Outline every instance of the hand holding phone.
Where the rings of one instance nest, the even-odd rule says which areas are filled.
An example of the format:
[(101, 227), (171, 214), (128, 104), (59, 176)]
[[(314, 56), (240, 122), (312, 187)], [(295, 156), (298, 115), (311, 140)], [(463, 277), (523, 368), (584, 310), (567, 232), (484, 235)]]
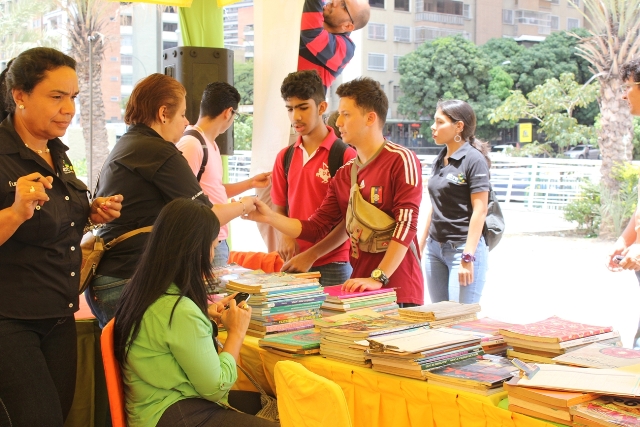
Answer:
[[(240, 306), (238, 305), (244, 301), (245, 302), (249, 300), (251, 295), (249, 293), (239, 292), (234, 297), (235, 302), (236, 300), (236, 305)], [(229, 305), (225, 305), (225, 310), (229, 308)]]
[(619, 264), (624, 258), (624, 256), (622, 255), (616, 255), (613, 257), (613, 261), (615, 264)]

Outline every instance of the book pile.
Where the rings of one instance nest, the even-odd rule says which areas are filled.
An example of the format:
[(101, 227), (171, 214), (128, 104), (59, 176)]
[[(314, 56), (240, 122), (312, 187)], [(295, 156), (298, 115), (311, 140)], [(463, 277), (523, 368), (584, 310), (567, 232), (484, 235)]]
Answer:
[(572, 392), (526, 387), (518, 385), (519, 379), (514, 378), (509, 381), (504, 383), (504, 388), (508, 394), (509, 410), (513, 412), (519, 413), (562, 424), (572, 425), (574, 418), (570, 408), (575, 405), (594, 400), (600, 396), (594, 393)]
[(376, 290), (371, 290), (360, 292), (348, 292), (342, 291), (342, 285), (325, 287), (324, 291), (328, 296), (322, 305), (321, 310), (323, 316), (327, 317), (364, 308), (369, 308), (383, 315), (393, 315), (397, 314), (398, 306), (396, 303), (397, 297), (394, 288), (383, 288)]
[[(208, 294), (221, 294), (226, 296), (226, 285), (230, 279), (234, 279), (253, 271), (234, 263), (232, 263), (222, 267), (215, 267), (213, 270), (213, 280), (206, 283)], [(264, 273), (261, 269), (255, 272)]]
[(476, 303), (472, 304), (466, 304), (449, 301), (440, 302), (421, 306), (406, 308), (402, 308), (398, 310), (401, 319), (416, 321), (429, 321), (431, 328), (447, 327), (459, 323), (477, 319), (477, 314), (481, 309), (480, 305)]
[(320, 343), (320, 333), (312, 329), (306, 329), (298, 331), (270, 336), (259, 340), (258, 343), (260, 347), (265, 349), (270, 352), (289, 357), (295, 357), (319, 353)]
[(342, 325), (321, 328), (320, 353), (323, 357), (348, 363), (369, 366), (370, 362), (365, 352), (369, 347), (368, 342), (360, 343), (355, 342), (390, 333), (418, 328), (429, 325), (426, 322), (418, 323), (402, 320), (395, 317), (381, 316), (369, 320), (349, 323)]
[(500, 329), (506, 329), (516, 325), (499, 321), (487, 317), (483, 318), (451, 325), (452, 328), (472, 333), (481, 338), (481, 344), (485, 354), (506, 355), (507, 345), (503, 337), (499, 332)]
[(430, 384), (456, 388), (459, 390), (488, 396), (502, 391), (502, 384), (514, 376), (518, 374), (518, 370), (507, 358), (491, 355), (480, 356), (476, 359), (471, 359), (459, 362), (440, 368), (424, 372)]
[(594, 343), (557, 357), (553, 359), (556, 363), (568, 365), (592, 368), (609, 369), (613, 369), (640, 364), (640, 351), (616, 346), (609, 344)]
[(367, 352), (372, 364), (372, 368), (377, 371), (419, 379), (425, 379), (425, 372), (464, 360), (475, 358), (483, 353), (479, 338), (460, 331), (448, 328), (430, 329), (426, 327), (422, 327), (368, 338), (368, 343), (370, 348)]
[(587, 402), (580, 403), (570, 408), (570, 412), (573, 416), (574, 426), (582, 426), (591, 427), (608, 426), (617, 427), (621, 426), (628, 427), (640, 427), (640, 410), (639, 406), (640, 402), (636, 399), (625, 399), (608, 396), (603, 397)]
[(326, 296), (316, 277), (308, 277), (283, 273), (247, 273), (229, 280), (226, 286), (227, 292), (245, 292), (251, 294), (248, 304), (252, 307), (252, 317), (246, 334), (260, 338), (277, 333), (290, 332), (314, 327), (314, 319), (321, 317), (320, 308)]
[(595, 326), (569, 321), (554, 316), (545, 320), (529, 324), (512, 326), (504, 329), (500, 329), (500, 333), (511, 350), (506, 351), (508, 357), (516, 357), (526, 362), (538, 362), (550, 364), (556, 363), (553, 358), (596, 342), (603, 344), (611, 344), (620, 345), (620, 335), (610, 327)]

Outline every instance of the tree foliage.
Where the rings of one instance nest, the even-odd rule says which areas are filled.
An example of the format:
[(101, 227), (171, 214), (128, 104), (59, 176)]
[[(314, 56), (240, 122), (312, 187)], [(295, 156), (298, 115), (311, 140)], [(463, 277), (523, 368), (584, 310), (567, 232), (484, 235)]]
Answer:
[(517, 120), (521, 118), (530, 118), (536, 120), (539, 126), (539, 131), (544, 132), (548, 140), (554, 142), (561, 147), (565, 147), (583, 143), (589, 143), (594, 137), (594, 127), (579, 124), (573, 113), (577, 107), (585, 107), (596, 100), (599, 87), (597, 81), (585, 86), (575, 81), (575, 77), (570, 73), (563, 73), (559, 79), (553, 78), (548, 79), (544, 84), (536, 86), (534, 90), (525, 95), (520, 90), (516, 90), (505, 100), (503, 104), (490, 114), (490, 121), (495, 122), (506, 120)]
[(52, 32), (47, 33), (43, 33), (42, 26), (34, 27), (32, 22), (53, 9), (54, 4), (52, 0), (42, 0), (40, 1), (29, 1), (9, 2), (5, 3), (2, 11), (0, 11), (0, 48), (4, 58), (11, 59), (27, 49), (40, 46), (55, 47), (60, 44), (60, 35)]
[(234, 121), (234, 150), (251, 150), (252, 146), (253, 120), (253, 116), (248, 115), (243, 115), (239, 120)]
[(241, 96), (241, 105), (253, 105), (254, 101), (253, 95), (254, 87), (254, 65), (253, 61), (242, 62), (234, 63), (234, 87), (237, 89)]
[[(469, 102), (473, 107), (477, 117), (477, 135), (483, 138), (489, 138), (495, 135), (497, 128), (489, 123), (488, 115), (491, 110), (499, 105), (513, 83), (509, 76), (500, 70), (496, 70), (485, 53), (471, 42), (457, 36), (437, 39), (423, 44), (413, 52), (401, 58), (399, 66), (401, 91), (405, 94), (400, 100), (399, 112), (413, 119), (434, 115), (438, 99), (459, 99)], [(496, 77), (496, 82), (491, 86), (492, 76)]]

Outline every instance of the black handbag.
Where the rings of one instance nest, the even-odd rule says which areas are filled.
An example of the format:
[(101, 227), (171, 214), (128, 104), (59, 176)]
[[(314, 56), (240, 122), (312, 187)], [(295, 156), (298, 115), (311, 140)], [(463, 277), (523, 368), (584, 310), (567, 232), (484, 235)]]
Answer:
[(505, 223), (501, 208), (495, 193), (491, 187), (489, 192), (488, 199), (487, 213), (483, 230), (483, 236), (490, 251), (497, 246), (501, 239), (505, 228)]

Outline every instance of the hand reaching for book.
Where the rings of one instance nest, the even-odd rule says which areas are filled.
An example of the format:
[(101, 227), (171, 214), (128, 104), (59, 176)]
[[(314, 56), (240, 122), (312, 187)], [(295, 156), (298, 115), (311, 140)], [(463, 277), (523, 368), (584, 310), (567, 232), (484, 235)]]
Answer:
[(342, 287), (342, 291), (353, 292), (362, 292), (368, 290), (376, 290), (382, 288), (382, 283), (371, 278), (354, 278), (346, 280)]

